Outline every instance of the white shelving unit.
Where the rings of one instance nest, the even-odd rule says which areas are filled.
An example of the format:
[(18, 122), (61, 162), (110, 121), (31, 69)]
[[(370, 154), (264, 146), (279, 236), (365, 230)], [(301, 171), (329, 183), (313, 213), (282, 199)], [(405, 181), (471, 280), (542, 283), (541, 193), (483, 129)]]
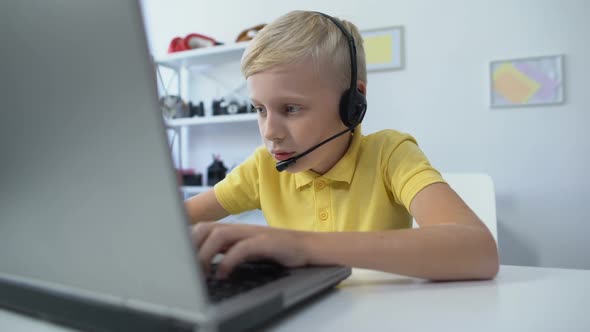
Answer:
[[(240, 59), (249, 42), (242, 42), (233, 44), (223, 45), (179, 52), (158, 57), (154, 59), (155, 64), (172, 70), (176, 73), (178, 81), (178, 94), (185, 100), (190, 100), (189, 81), (190, 75), (198, 75), (228, 62), (241, 60)], [(171, 129), (176, 131), (178, 139), (179, 167), (184, 168), (184, 162), (189, 158), (182, 158), (188, 154), (188, 147), (190, 143), (187, 138), (188, 136), (187, 131), (188, 127), (209, 125), (226, 124), (238, 124), (246, 122), (257, 122), (257, 114), (253, 113), (228, 115), (211, 115), (206, 112), (206, 116), (200, 117), (169, 119), (165, 121), (167, 128)], [(185, 186), (181, 188), (186, 195), (195, 195), (204, 192), (212, 187), (207, 186)], [(203, 177), (204, 184), (206, 179)]]
[(155, 59), (155, 62), (159, 65), (167, 67), (174, 70), (180, 70), (184, 68), (198, 69), (205, 68), (225, 63), (236, 59), (240, 59), (249, 42), (242, 42), (240, 43), (230, 44), (198, 49), (179, 52), (166, 55)]
[(248, 113), (246, 114), (222, 115), (201, 117), (183, 118), (167, 120), (166, 123), (167, 127), (172, 128), (176, 127), (191, 126), (206, 125), (224, 123), (229, 123), (248, 122), (257, 120), (257, 114), (253, 113)]

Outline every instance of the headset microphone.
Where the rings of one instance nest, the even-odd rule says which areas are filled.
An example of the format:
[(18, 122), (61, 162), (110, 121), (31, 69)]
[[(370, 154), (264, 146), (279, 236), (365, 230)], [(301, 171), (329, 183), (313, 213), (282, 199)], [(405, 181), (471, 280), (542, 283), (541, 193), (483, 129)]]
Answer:
[(276, 167), (277, 171), (282, 172), (293, 164), (295, 164), (297, 160), (303, 157), (325, 144), (349, 131), (352, 131), (351, 127), (346, 129), (332, 136), (316, 145), (309, 149), (298, 155), (282, 161), (277, 162)]

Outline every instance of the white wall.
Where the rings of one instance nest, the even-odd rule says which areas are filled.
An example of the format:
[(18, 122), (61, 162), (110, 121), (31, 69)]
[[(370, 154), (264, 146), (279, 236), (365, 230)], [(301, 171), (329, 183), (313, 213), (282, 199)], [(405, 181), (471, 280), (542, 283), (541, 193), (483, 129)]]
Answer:
[[(363, 128), (366, 133), (390, 127), (414, 134), (434, 165), (443, 171), (482, 171), (490, 174), (496, 183), (499, 246), (502, 264), (512, 264), (580, 268), (590, 268), (590, 241), (585, 240), (590, 231), (590, 177), (586, 174), (590, 160), (590, 134), (584, 129), (590, 122), (588, 91), (590, 72), (590, 43), (587, 35), (590, 31), (590, 2), (582, 0), (521, 0), (472, 1), (464, 0), (434, 1), (425, 0), (387, 1), (368, 0), (362, 1), (323, 0), (309, 1), (166, 1), (144, 0), (144, 9), (148, 35), (154, 54), (164, 54), (171, 37), (194, 31), (210, 35), (222, 41), (233, 41), (241, 29), (263, 22), (268, 22), (291, 9), (312, 9), (348, 19), (356, 23), (361, 30), (402, 24), (406, 30), (406, 68), (401, 71), (370, 74), (368, 80), (368, 113)], [(566, 103), (558, 106), (502, 109), (489, 109), (488, 104), (488, 67), (491, 60), (565, 53)]]

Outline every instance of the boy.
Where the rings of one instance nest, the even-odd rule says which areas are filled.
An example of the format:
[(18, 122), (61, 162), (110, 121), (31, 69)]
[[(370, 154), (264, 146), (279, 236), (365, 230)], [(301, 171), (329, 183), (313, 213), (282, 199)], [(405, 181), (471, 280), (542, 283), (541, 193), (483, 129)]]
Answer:
[[(366, 109), (366, 67), (362, 39), (355, 25), (315, 12), (294, 11), (284, 15), (261, 30), (251, 42), (242, 59), (242, 71), (247, 80), (252, 102), (259, 115), (258, 124), (265, 146), (257, 149), (251, 157), (235, 169), (211, 190), (186, 201), (186, 209), (194, 226), (192, 232), (199, 249), (199, 257), (206, 270), (215, 254), (225, 253), (217, 271), (218, 278), (226, 277), (235, 265), (246, 260), (266, 258), (291, 267), (306, 265), (342, 265), (379, 270), (434, 280), (494, 278), (499, 268), (496, 244), (489, 230), (447, 184), (430, 164), (411, 136), (390, 129), (366, 136), (362, 135), (359, 125)], [(247, 225), (232, 225), (210, 222), (226, 216), (257, 208), (262, 210), (270, 227)], [(412, 215), (421, 228), (411, 230)]]

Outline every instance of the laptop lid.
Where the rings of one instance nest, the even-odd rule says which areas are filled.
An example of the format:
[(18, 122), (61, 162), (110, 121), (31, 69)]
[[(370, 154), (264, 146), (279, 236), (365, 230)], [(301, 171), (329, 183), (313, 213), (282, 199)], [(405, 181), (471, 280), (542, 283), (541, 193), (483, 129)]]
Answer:
[(177, 185), (157, 98), (154, 72), (150, 62), (138, 4), (134, 1), (25, 1), (0, 1), (0, 39), (3, 44), (0, 69), (0, 280), (49, 289), (66, 294), (76, 294), (110, 303), (156, 312), (169, 312), (192, 319), (203, 315), (205, 300), (201, 279), (190, 242), (181, 198)]

